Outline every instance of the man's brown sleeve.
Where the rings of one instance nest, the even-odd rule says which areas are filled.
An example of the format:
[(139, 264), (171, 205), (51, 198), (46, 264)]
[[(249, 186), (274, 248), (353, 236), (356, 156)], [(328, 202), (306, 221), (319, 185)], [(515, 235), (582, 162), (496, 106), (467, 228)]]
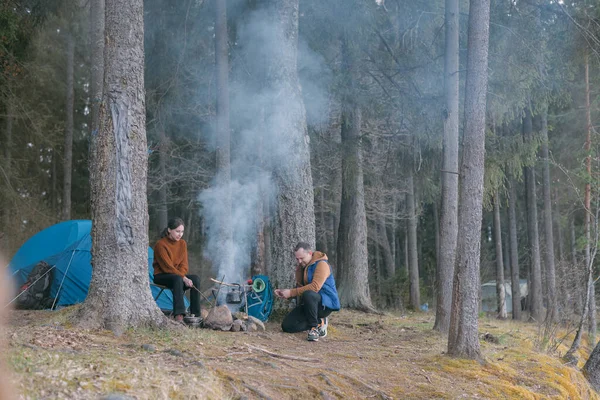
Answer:
[(315, 269), (312, 282), (304, 286), (295, 289), (291, 289), (291, 297), (299, 296), (307, 290), (311, 290), (315, 292), (319, 291), (330, 274), (330, 269), (328, 263), (324, 261), (320, 261), (317, 265)]

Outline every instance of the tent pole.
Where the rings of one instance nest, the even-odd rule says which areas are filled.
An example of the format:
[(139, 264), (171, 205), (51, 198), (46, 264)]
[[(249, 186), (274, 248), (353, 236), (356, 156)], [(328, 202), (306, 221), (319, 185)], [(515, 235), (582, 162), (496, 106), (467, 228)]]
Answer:
[(59, 287), (51, 308), (51, 310), (53, 310), (57, 300), (58, 300), (61, 288), (62, 288), (64, 281), (66, 277), (76, 250), (73, 250), (72, 253), (69, 263), (64, 273), (63, 278)]

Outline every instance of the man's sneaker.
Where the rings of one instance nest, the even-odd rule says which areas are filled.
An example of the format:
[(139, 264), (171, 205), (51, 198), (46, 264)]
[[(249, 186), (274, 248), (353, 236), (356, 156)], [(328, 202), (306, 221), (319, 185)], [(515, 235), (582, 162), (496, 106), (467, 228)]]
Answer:
[(308, 333), (307, 341), (318, 341), (320, 336), (319, 331), (317, 327), (312, 327)]
[(328, 322), (328, 318), (324, 318), (322, 323), (317, 327), (318, 332), (320, 337), (326, 337), (327, 335)]

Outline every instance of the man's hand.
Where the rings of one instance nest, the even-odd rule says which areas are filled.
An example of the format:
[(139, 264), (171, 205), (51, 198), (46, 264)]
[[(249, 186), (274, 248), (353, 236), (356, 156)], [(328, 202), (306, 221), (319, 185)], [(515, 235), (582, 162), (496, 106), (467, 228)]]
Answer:
[(274, 293), (278, 298), (282, 298), (287, 299), (290, 297), (291, 297), (291, 290), (289, 289), (276, 289)]
[(189, 288), (193, 287), (193, 282), (188, 278), (184, 276), (183, 278), (183, 282), (185, 287), (191, 287)]

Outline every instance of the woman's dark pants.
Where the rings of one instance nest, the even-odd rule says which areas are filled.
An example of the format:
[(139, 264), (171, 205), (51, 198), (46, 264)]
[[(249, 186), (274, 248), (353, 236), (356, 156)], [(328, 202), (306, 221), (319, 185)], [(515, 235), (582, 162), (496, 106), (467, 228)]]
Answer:
[[(189, 287), (184, 287), (183, 278), (176, 274), (156, 274), (154, 277), (154, 283), (168, 287), (172, 291), (173, 297), (173, 315), (177, 315), (186, 314), (186, 309), (184, 299), (184, 291), (190, 289)], [(200, 317), (200, 293), (193, 288), (190, 293), (190, 313)], [(200, 278), (196, 275), (186, 275), (186, 277), (190, 279), (195, 287), (199, 289), (200, 285)]]

